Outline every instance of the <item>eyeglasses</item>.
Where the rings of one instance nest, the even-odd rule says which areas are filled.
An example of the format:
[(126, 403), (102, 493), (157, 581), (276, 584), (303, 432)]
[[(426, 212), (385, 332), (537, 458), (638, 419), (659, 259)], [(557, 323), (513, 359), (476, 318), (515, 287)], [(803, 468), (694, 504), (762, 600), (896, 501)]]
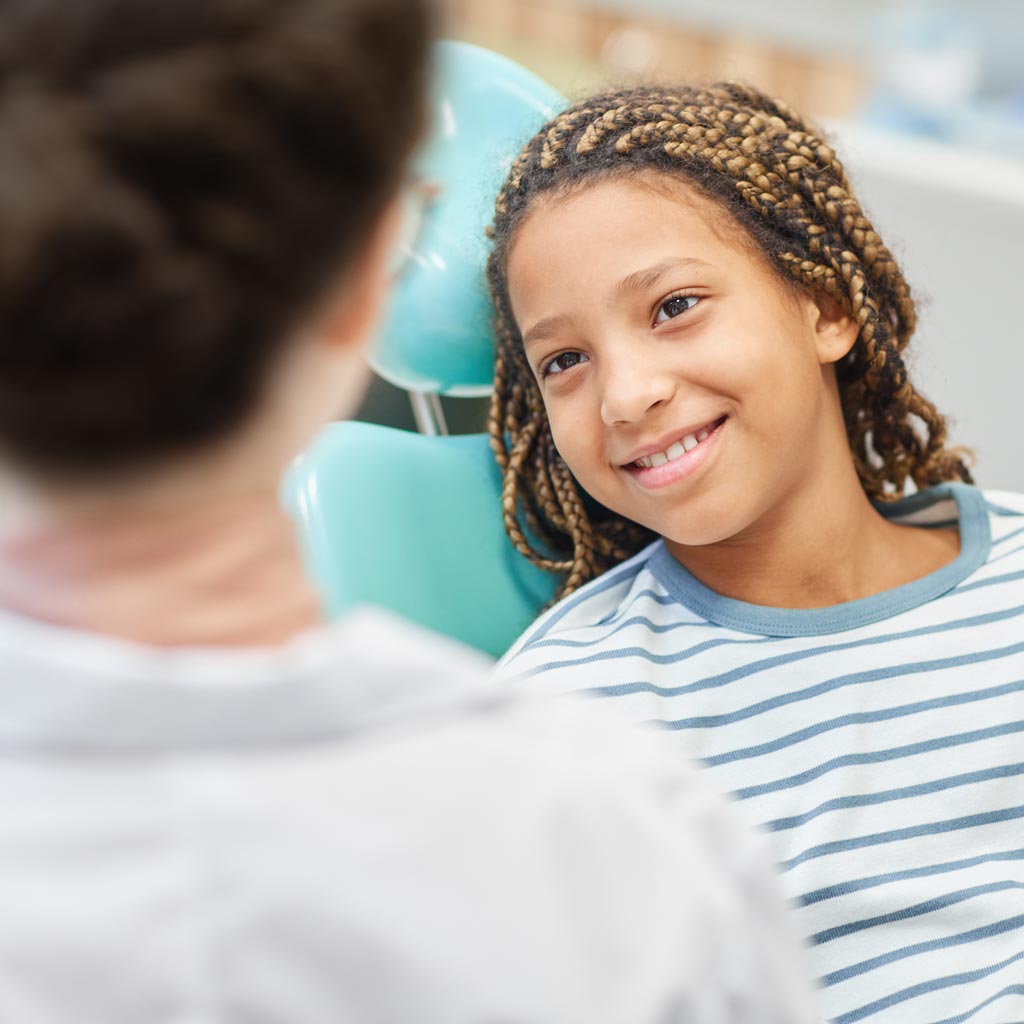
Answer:
[(400, 191), (399, 200), (401, 207), (401, 223), (397, 239), (389, 263), (389, 270), (393, 279), (400, 278), (411, 262), (421, 262), (423, 258), (419, 251), (428, 212), (440, 193), (439, 184), (421, 179), (412, 179), (405, 184)]

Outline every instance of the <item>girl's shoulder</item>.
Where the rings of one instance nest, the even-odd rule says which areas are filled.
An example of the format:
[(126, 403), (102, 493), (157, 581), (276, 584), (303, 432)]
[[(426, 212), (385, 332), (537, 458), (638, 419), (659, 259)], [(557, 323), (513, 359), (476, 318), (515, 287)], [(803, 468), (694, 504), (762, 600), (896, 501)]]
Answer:
[(1019, 517), (1024, 517), (1024, 494), (1001, 490), (985, 490), (981, 492), (990, 516)]
[(572, 631), (606, 624), (618, 618), (640, 597), (656, 585), (647, 566), (650, 560), (663, 546), (660, 540), (649, 545), (631, 558), (594, 579), (550, 607), (524, 631), (499, 662), (498, 669), (503, 670), (523, 652), (556, 632), (561, 637)]
[(1010, 572), (1014, 576), (1019, 575), (1019, 570), (1024, 564), (1024, 494), (1007, 491), (986, 490), (981, 492), (986, 515), (989, 541), (986, 565), (997, 563), (1001, 575)]

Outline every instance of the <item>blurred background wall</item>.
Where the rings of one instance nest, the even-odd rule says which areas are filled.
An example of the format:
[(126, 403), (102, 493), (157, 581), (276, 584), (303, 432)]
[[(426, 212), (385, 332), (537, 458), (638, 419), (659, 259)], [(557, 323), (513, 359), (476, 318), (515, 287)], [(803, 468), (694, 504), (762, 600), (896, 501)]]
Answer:
[[(1024, 490), (1024, 463), (1011, 419), (1024, 384), (1024, 353), (1017, 295), (1024, 227), (1024, 0), (583, 0), (442, 0), (446, 34), (502, 52), (534, 70), (571, 99), (606, 86), (632, 81), (741, 79), (757, 85), (823, 122), (836, 142), (869, 215), (900, 260), (919, 299), (922, 317), (909, 360), (920, 387), (951, 417), (953, 440), (976, 449), (978, 482), (989, 487)], [(405, 397), (378, 381), (360, 417), (413, 428)], [(452, 432), (483, 429), (485, 401), (444, 400)]]

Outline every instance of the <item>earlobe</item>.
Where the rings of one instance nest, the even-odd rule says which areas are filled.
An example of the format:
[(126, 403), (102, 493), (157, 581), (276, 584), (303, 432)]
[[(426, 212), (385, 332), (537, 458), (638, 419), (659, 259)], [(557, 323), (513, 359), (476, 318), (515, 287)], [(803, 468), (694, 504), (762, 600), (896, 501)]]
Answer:
[(831, 296), (816, 296), (814, 301), (817, 311), (815, 326), (815, 343), (820, 364), (824, 365), (836, 363), (847, 355), (853, 347), (859, 335), (859, 326), (854, 318), (848, 315)]

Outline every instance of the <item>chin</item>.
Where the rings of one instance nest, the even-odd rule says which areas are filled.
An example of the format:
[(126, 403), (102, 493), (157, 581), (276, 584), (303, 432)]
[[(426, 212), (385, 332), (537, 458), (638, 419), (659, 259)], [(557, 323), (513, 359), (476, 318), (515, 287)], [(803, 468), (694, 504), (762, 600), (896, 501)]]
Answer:
[(722, 514), (720, 510), (712, 510), (706, 513), (703, 512), (687, 515), (672, 523), (663, 523), (649, 526), (666, 540), (683, 547), (704, 547), (724, 542), (742, 532), (745, 524), (738, 519)]

